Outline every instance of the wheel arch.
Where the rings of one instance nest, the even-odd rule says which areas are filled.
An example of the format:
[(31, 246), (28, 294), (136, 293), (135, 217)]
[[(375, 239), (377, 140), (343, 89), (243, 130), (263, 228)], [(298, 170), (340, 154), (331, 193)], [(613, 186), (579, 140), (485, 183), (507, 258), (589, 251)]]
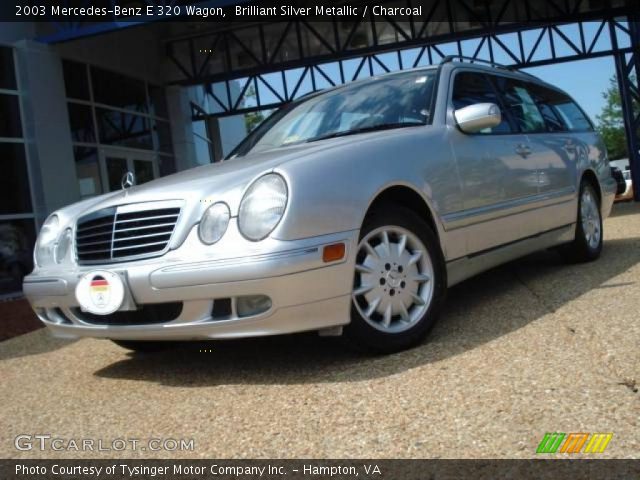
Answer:
[(379, 190), (371, 199), (362, 220), (363, 222), (367, 215), (377, 207), (389, 204), (399, 204), (413, 211), (426, 221), (433, 231), (442, 247), (441, 236), (441, 229), (431, 206), (425, 196), (410, 185), (401, 183), (387, 185)]
[(599, 206), (602, 207), (602, 192), (600, 183), (596, 174), (592, 169), (587, 169), (583, 171), (580, 181), (580, 185), (584, 181), (588, 181), (595, 190), (598, 197)]

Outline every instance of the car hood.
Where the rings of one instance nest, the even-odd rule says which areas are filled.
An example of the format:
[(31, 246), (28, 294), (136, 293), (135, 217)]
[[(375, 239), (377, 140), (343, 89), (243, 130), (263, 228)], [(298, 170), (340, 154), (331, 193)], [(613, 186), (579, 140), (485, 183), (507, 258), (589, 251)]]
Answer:
[(298, 160), (304, 157), (325, 155), (327, 151), (354, 143), (358, 143), (372, 139), (394, 134), (392, 130), (336, 138), (279, 148), (221, 162), (193, 168), (157, 179), (141, 185), (103, 195), (73, 205), (75, 213), (81, 214), (86, 212), (118, 205), (166, 200), (184, 200), (189, 204), (197, 204), (210, 205), (217, 201), (224, 201), (229, 204), (233, 217), (236, 214), (244, 189), (257, 177), (274, 170), (278, 166), (289, 161)]
[(113, 192), (79, 202), (57, 212), (64, 222), (70, 226), (80, 217), (88, 213), (105, 208), (140, 203), (176, 200), (184, 202), (179, 222), (183, 227), (178, 230), (186, 232), (189, 226), (198, 223), (205, 210), (215, 202), (223, 201), (229, 205), (232, 217), (237, 215), (242, 196), (248, 185), (259, 176), (272, 171), (281, 165), (296, 160), (314, 161), (317, 156), (319, 161), (332, 150), (354, 144), (383, 139), (388, 136), (397, 136), (413, 129), (402, 129), (373, 132), (278, 148), (217, 163), (201, 166), (163, 177), (141, 185)]

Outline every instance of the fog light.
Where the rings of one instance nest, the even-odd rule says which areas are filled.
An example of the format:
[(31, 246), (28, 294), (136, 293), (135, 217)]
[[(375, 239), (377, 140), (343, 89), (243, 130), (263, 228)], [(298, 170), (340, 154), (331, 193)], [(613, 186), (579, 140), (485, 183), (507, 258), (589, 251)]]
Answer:
[(256, 315), (265, 312), (271, 308), (272, 304), (271, 300), (269, 297), (262, 295), (253, 295), (251, 296), (244, 296), (236, 298), (236, 307), (238, 316), (243, 317)]

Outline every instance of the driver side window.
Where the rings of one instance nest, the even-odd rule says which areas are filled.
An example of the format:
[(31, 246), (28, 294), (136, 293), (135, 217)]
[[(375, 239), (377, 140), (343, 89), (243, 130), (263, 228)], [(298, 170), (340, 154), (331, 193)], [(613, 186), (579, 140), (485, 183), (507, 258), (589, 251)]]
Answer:
[[(453, 105), (456, 110), (473, 104), (482, 103), (493, 103), (500, 106), (500, 102), (496, 93), (484, 74), (476, 72), (461, 72), (456, 74), (454, 81), (453, 95), (452, 99)], [(495, 127), (482, 130), (478, 134), (501, 134), (512, 133), (512, 129), (503, 111), (501, 123)]]

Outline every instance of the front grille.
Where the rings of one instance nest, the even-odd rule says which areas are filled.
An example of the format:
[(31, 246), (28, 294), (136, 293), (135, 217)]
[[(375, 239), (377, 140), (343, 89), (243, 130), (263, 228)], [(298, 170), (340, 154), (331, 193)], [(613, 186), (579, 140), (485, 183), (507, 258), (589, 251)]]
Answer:
[(131, 211), (128, 207), (126, 212), (119, 212), (117, 207), (111, 207), (90, 214), (80, 218), (77, 223), (76, 234), (76, 250), (78, 262), (82, 264), (95, 264), (151, 257), (161, 255), (166, 251), (180, 212), (180, 207), (150, 209)]
[(171, 303), (150, 304), (140, 305), (138, 310), (126, 311), (117, 311), (108, 315), (97, 315), (82, 311), (78, 308), (72, 308), (72, 312), (76, 317), (85, 322), (98, 325), (130, 326), (156, 324), (169, 322), (178, 318), (182, 311), (183, 306), (182, 302), (169, 302)]

